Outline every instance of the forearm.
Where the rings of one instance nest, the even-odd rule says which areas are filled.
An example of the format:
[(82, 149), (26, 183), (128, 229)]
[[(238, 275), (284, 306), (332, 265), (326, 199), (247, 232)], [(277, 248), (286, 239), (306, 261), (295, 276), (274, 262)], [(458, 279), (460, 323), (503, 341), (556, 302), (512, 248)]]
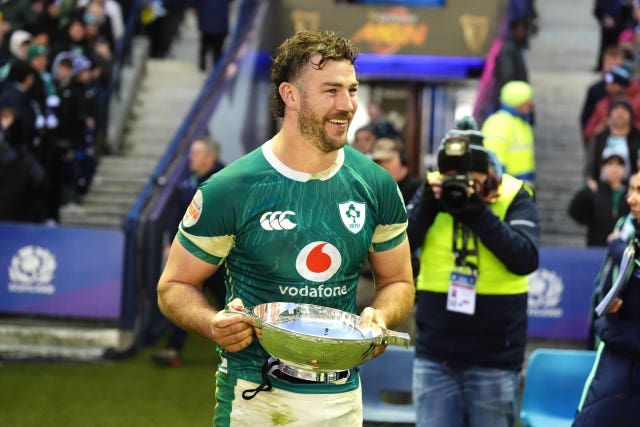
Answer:
[(375, 293), (370, 306), (378, 311), (383, 318), (387, 328), (392, 329), (401, 324), (407, 317), (410, 312), (415, 300), (415, 288), (412, 280), (408, 281), (395, 282), (387, 285), (380, 289), (376, 289)]
[(213, 335), (211, 326), (217, 311), (213, 309), (200, 289), (192, 285), (176, 282), (160, 282), (158, 286), (158, 305), (162, 313), (175, 324), (184, 329), (198, 334), (215, 342)]
[(485, 211), (479, 219), (470, 225), (473, 230), (483, 243), (505, 266), (511, 272), (522, 275), (531, 273), (538, 268), (539, 260), (538, 248), (540, 239), (539, 220), (532, 199), (522, 190), (513, 202), (507, 213), (503, 222), (489, 210)]

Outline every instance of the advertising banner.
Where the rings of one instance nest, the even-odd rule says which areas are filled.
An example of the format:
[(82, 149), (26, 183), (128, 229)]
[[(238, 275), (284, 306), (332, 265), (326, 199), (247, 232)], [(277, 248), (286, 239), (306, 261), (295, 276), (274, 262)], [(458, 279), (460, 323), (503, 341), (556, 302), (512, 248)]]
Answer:
[(55, 316), (117, 320), (120, 315), (122, 287), (122, 271), (124, 244), (124, 233), (119, 230), (60, 227), (0, 223), (0, 312), (17, 314)]
[(281, 40), (299, 31), (306, 30), (333, 30), (351, 39), (365, 53), (392, 55), (402, 54), (417, 55), (471, 56), (478, 57), (485, 57), (497, 30), (501, 2), (497, 0), (486, 0), (446, 2), (432, 1), (394, 2), (378, 2), (362, 1), (351, 2), (324, 0), (283, 0), (274, 3), (276, 11), (272, 27), (280, 32), (277, 39)]
[(540, 338), (568, 340), (580, 340), (587, 339), (591, 306), (591, 298), (594, 286), (594, 280), (604, 259), (604, 248), (576, 248), (542, 247), (540, 251), (540, 266), (538, 270), (529, 276), (528, 322), (528, 337), (533, 338)]

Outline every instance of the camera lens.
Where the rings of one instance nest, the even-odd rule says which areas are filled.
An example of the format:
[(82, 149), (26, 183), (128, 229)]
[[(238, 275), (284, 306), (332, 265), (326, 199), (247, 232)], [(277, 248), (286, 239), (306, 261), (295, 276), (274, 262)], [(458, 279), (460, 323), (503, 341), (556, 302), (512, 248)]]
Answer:
[(468, 185), (467, 180), (452, 178), (442, 182), (442, 199), (445, 204), (453, 208), (460, 208), (465, 204), (468, 198)]

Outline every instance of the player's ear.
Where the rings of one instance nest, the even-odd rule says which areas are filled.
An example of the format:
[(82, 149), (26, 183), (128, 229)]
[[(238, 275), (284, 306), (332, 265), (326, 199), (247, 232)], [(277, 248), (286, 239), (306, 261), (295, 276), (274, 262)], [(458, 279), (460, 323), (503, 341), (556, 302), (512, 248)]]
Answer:
[(280, 96), (287, 108), (292, 109), (297, 109), (297, 105), (299, 101), (299, 93), (296, 87), (292, 84), (288, 82), (282, 82), (279, 87), (279, 92)]

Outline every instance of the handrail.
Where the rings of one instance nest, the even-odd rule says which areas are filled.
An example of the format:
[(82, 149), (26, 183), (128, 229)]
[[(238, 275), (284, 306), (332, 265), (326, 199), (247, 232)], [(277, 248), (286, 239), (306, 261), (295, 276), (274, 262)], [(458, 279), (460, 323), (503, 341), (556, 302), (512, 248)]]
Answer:
[(123, 306), (127, 312), (122, 315), (122, 327), (132, 328), (136, 321), (137, 310), (147, 302), (139, 300), (148, 296), (140, 279), (141, 269), (145, 261), (140, 258), (144, 255), (140, 248), (144, 243), (145, 226), (150, 210), (170, 196), (172, 189), (167, 187), (167, 179), (178, 173), (180, 163), (185, 161), (177, 155), (187, 149), (191, 141), (205, 132), (208, 117), (211, 113), (210, 106), (213, 100), (217, 99), (216, 90), (223, 79), (223, 74), (230, 63), (234, 61), (241, 51), (240, 47), (250, 31), (259, 5), (266, 6), (269, 2), (265, 0), (244, 0), (240, 6), (237, 23), (232, 33), (232, 39), (225, 50), (219, 66), (216, 66), (205, 82), (201, 91), (171, 141), (127, 215), (123, 227), (125, 234), (124, 270), (123, 285)]

